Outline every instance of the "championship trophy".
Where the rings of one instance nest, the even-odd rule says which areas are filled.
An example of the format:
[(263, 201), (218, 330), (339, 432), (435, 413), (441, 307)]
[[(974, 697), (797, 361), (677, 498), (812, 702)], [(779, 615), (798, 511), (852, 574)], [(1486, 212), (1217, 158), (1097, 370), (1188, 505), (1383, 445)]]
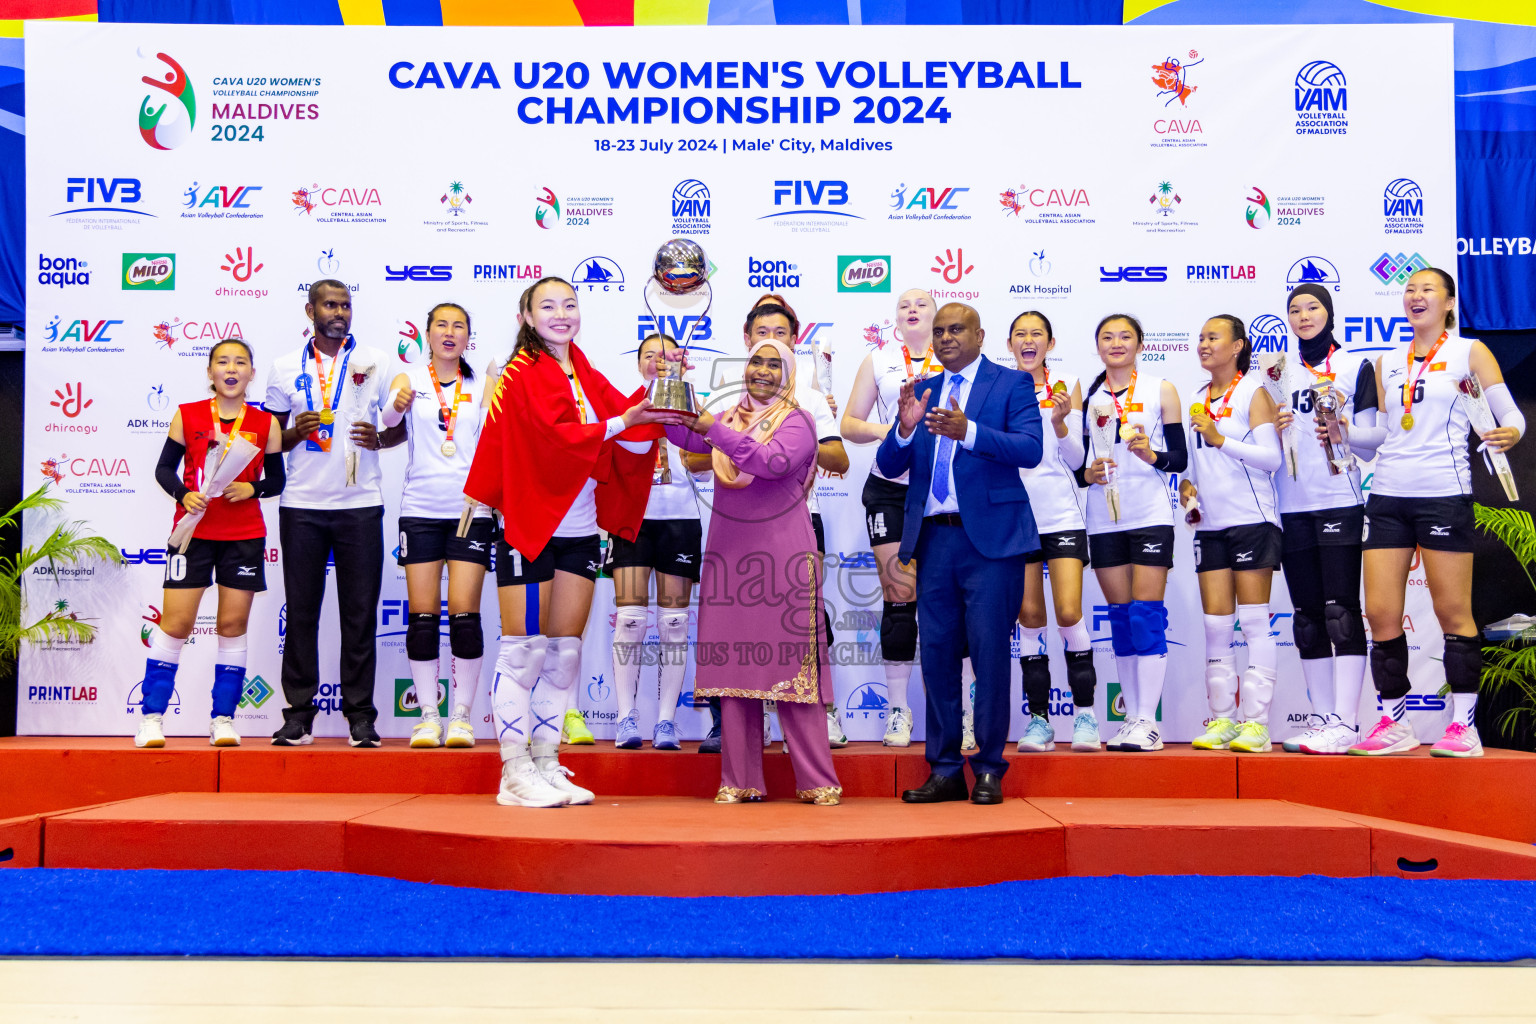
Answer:
[[(1114, 425), (1116, 417), (1113, 405), (1108, 403), (1096, 403), (1087, 411), (1093, 459), (1113, 459), (1115, 439)], [(1106, 467), (1106, 480), (1104, 491), (1109, 514), (1113, 523), (1120, 520), (1120, 497), (1118, 485), (1114, 478), (1114, 467)]]
[(1354, 467), (1355, 459), (1349, 443), (1346, 423), (1339, 418), (1339, 392), (1328, 386), (1310, 388), (1313, 399), (1313, 407), (1316, 420), (1325, 428), (1327, 439), (1321, 442), (1328, 463), (1330, 475), (1338, 475), (1349, 472)]
[(687, 363), (687, 350), (693, 332), (708, 314), (712, 301), (712, 290), (708, 280), (708, 262), (702, 249), (696, 242), (683, 238), (673, 238), (662, 245), (655, 254), (653, 273), (642, 292), (646, 307), (659, 331), (661, 318), (657, 317), (651, 303), (650, 286), (652, 282), (671, 295), (687, 295), (702, 290), (706, 298), (705, 310), (689, 324), (683, 338), (677, 339), (683, 355), (681, 360), (665, 360), (659, 373), (648, 389), (647, 396), (655, 408), (697, 417), (698, 408), (693, 386), (682, 379)]
[[(1296, 378), (1295, 366), (1284, 352), (1265, 351), (1257, 354), (1262, 383), (1279, 408), (1292, 408), (1292, 395), (1300, 390), (1301, 384)], [(1298, 473), (1296, 436), (1297, 425), (1295, 419), (1281, 435), (1287, 470), (1292, 479), (1297, 479)]]
[[(1480, 437), (1498, 426), (1478, 379), (1474, 374), (1470, 373), (1459, 382), (1460, 398), (1467, 410), (1472, 427), (1477, 431)], [(1482, 450), (1489, 461), (1490, 467), (1501, 483), (1509, 500), (1516, 503), (1519, 499), (1518, 491), (1506, 452), (1494, 451), (1486, 447)]]

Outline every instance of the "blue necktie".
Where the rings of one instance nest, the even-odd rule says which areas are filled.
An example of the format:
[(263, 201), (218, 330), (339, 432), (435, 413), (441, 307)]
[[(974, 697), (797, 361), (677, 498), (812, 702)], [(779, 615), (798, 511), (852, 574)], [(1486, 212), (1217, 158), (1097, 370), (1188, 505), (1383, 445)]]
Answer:
[[(949, 497), (949, 473), (955, 444), (954, 440), (946, 435), (940, 438), (934, 470), (934, 478), (932, 484), (932, 493), (941, 504)], [(954, 399), (958, 399), (959, 391), (964, 382), (963, 376), (956, 374), (951, 377), (948, 399)], [(947, 399), (944, 406), (948, 407)]]

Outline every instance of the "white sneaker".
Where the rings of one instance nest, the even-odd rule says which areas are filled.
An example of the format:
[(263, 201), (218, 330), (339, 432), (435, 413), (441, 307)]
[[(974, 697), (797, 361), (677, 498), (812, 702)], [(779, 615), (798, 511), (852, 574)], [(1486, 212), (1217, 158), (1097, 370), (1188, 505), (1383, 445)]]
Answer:
[(412, 728), (409, 746), (413, 749), (430, 749), (440, 747), (442, 731), (440, 717), (425, 717)]
[(161, 748), (165, 746), (165, 738), (162, 724), (163, 716), (159, 714), (144, 714), (141, 719), (134, 741), (135, 746), (139, 748)]
[(1158, 725), (1155, 720), (1143, 718), (1136, 721), (1117, 747), (1113, 748), (1123, 751), (1137, 751), (1146, 752), (1162, 750), (1163, 746)]
[(472, 748), (476, 745), (473, 727), (467, 717), (454, 716), (450, 721), (447, 732), (445, 747), (458, 749), (467, 748)]
[(219, 716), (212, 719), (210, 723), (210, 745), (217, 747), (241, 746), (241, 737), (235, 729), (231, 717), (227, 716)]
[(975, 751), (977, 747), (974, 730), (974, 711), (965, 711), (963, 715), (962, 751)]
[(535, 756), (534, 761), (540, 774), (549, 786), (564, 796), (568, 805), (584, 805), (594, 803), (595, 793), (569, 781), (574, 774), (570, 769), (560, 764), (557, 755)]
[(1106, 742), (1106, 747), (1111, 750), (1117, 750), (1135, 724), (1135, 719), (1126, 718), (1122, 720), (1119, 728), (1113, 736)]
[(910, 746), (913, 721), (911, 712), (908, 708), (893, 707), (888, 714), (887, 727), (882, 742), (884, 746), (904, 748)]
[(563, 807), (568, 801), (566, 795), (552, 786), (534, 764), (530, 757), (504, 763), (497, 803), (504, 806), (544, 807)]
[(833, 704), (827, 708), (827, 716), (829, 743), (832, 748), (842, 748), (847, 745), (848, 739), (838, 720), (838, 708)]
[(1304, 737), (1300, 749), (1303, 754), (1338, 755), (1347, 754), (1352, 746), (1359, 742), (1359, 732), (1357, 728), (1349, 727), (1335, 717), (1334, 721), (1329, 725), (1314, 731), (1309, 735)]

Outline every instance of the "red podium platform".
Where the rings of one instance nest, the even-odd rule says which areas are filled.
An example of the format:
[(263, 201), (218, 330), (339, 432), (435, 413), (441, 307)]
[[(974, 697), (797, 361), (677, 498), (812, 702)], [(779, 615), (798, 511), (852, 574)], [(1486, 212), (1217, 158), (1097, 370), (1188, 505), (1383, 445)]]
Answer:
[(1379, 759), (1209, 753), (1176, 746), (1154, 754), (1012, 754), (1002, 806), (904, 806), (898, 794), (927, 776), (921, 752), (859, 744), (834, 754), (846, 797), (842, 807), (818, 808), (795, 802), (789, 761), (776, 747), (764, 757), (770, 800), (760, 805), (716, 806), (719, 758), (694, 752), (618, 751), (607, 745), (567, 748), (562, 758), (599, 797), (594, 806), (548, 810), (498, 807), (494, 802), (500, 759), (490, 744), (470, 751), (410, 751), (401, 740), (367, 752), (327, 739), (306, 748), (275, 748), (254, 738), (245, 747), (217, 750), (187, 738), (159, 751), (135, 750), (126, 738), (0, 739), (0, 866), (298, 869), (350, 871), (419, 881), (543, 892), (680, 896), (879, 891), (960, 886), (1065, 875), (1208, 874), (1536, 878), (1535, 756), (1494, 750), (1482, 759), (1451, 761), (1416, 755)]

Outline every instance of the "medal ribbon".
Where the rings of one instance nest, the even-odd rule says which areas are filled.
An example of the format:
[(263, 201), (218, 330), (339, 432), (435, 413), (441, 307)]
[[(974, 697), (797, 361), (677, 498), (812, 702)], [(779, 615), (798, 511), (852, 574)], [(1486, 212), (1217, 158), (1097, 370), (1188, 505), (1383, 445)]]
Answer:
[(1203, 411), (1205, 416), (1215, 418), (1230, 413), (1230, 398), (1237, 385), (1245, 375), (1239, 372), (1230, 383), (1218, 401), (1223, 407), (1220, 413), (1213, 416), (1211, 398), (1211, 390), (1208, 386)]
[[(905, 342), (902, 342), (902, 350), (906, 367), (907, 381), (914, 380), (913, 360), (910, 351)], [(932, 349), (931, 346), (922, 361), (921, 372), (925, 378), (931, 371)]]
[(1414, 352), (1412, 344), (1408, 347), (1407, 358), (1407, 371), (1411, 379), (1403, 394), (1403, 402), (1404, 406), (1403, 419), (1407, 421), (1406, 429), (1411, 429), (1411, 411), (1413, 404), (1413, 397), (1419, 380), (1431, 364), (1435, 356), (1448, 337), (1448, 332), (1442, 332), (1441, 336), (1423, 359), (1423, 363), (1417, 374), (1413, 374)]
[(1319, 381), (1325, 380), (1331, 383), (1335, 380), (1336, 375), (1331, 370), (1331, 358), (1337, 348), (1331, 346), (1325, 360), (1324, 368), (1321, 372), (1306, 362), (1304, 358), (1300, 360), (1303, 366)]
[(444, 398), (444, 392), (435, 369), (435, 364), (429, 361), (429, 375), (435, 391), (441, 414), (446, 425), (446, 436), (445, 441), (449, 443), (453, 441), (460, 400), (460, 391), (462, 383), (462, 371), (456, 379), (452, 407), (446, 404)]
[[(1110, 395), (1115, 407), (1117, 418), (1120, 422), (1122, 429), (1130, 425), (1118, 396), (1111, 390)], [(1138, 371), (1133, 369), (1129, 384), (1125, 391), (1125, 407), (1131, 407)]]
[[(240, 410), (233, 422), (228, 435), (224, 441), (217, 457), (214, 461), (215, 467), (227, 453), (233, 441), (239, 432), (246, 414), (248, 407), (243, 401)], [(210, 409), (213, 433), (216, 443), (220, 435), (221, 418), (218, 409), (216, 399), (210, 399)], [(202, 469), (199, 474), (199, 487), (208, 470), (207, 456), (205, 455)]]
[(572, 385), (574, 390), (574, 397), (578, 409), (579, 419), (582, 422), (586, 422), (586, 409), (583, 392), (577, 376), (574, 371), (566, 374)]
[[(331, 368), (335, 371), (337, 358), (341, 359), (340, 372), (335, 375), (334, 387), (331, 385), (323, 367), (318, 349), (312, 340), (309, 347), (316, 367), (316, 375), (320, 388), (322, 404), (325, 408), (333, 411), (338, 408), (342, 390), (340, 383), (345, 376), (351, 353), (355, 343), (349, 338), (338, 353), (337, 357), (332, 358)], [(306, 380), (305, 387), (307, 406), (309, 410), (315, 409), (310, 384)]]

